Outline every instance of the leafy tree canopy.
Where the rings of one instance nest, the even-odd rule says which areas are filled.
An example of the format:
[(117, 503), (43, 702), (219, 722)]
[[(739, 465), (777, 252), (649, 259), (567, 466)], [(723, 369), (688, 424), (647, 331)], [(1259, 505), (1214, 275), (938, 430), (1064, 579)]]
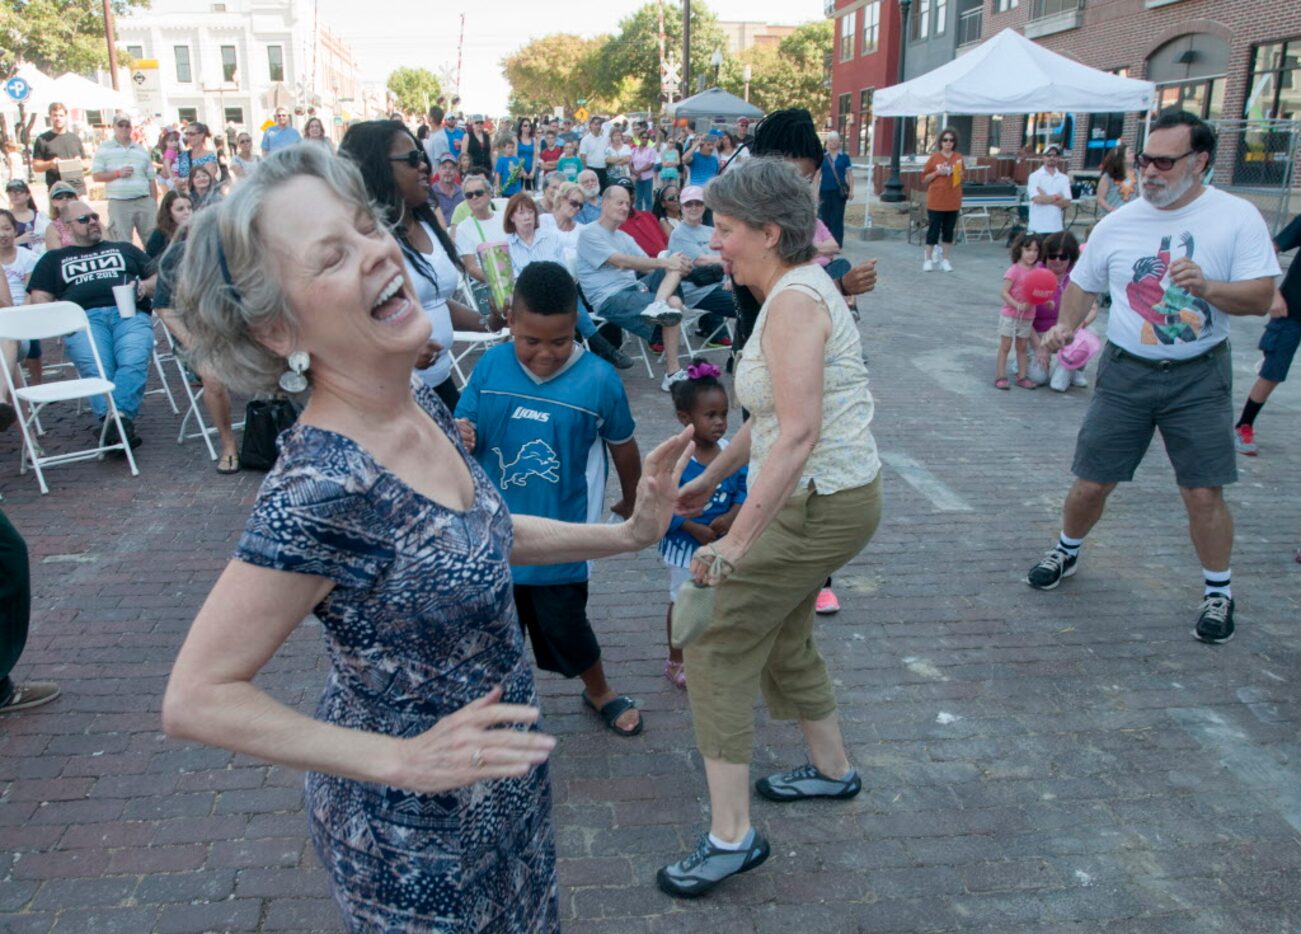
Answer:
[[(91, 0), (0, 0), (0, 76), (8, 77), (21, 63), (27, 62), (56, 77), (68, 71), (86, 75), (109, 64), (102, 4)], [(115, 17), (127, 16), (148, 6), (148, 0), (111, 0), (111, 8)]]
[(397, 98), (399, 108), (402, 112), (412, 114), (425, 114), (442, 93), (440, 81), (432, 72), (421, 68), (401, 67), (392, 72), (387, 79), (386, 86)]

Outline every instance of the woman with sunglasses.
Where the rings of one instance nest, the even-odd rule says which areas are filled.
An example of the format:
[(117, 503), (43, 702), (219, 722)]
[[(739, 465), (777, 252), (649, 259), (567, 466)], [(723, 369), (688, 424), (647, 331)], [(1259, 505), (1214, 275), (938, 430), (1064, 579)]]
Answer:
[[(423, 149), (404, 124), (384, 120), (356, 123), (347, 130), (338, 152), (359, 167), (370, 199), (378, 205), (397, 238), (409, 277), (432, 328), (430, 349), (417, 360), (416, 372), (422, 381), (434, 390), (451, 411), (460, 397), (452, 377), (451, 352), (455, 330), (487, 331), (484, 320), (473, 310), (453, 299), (463, 269), (450, 238), (437, 220), (429, 201), (429, 171)], [(503, 318), (487, 322), (495, 330), (505, 325)], [(482, 186), (482, 177), (475, 180)]]
[(665, 184), (656, 194), (652, 208), (652, 212), (659, 220), (661, 228), (666, 238), (671, 238), (673, 232), (683, 221), (680, 202), (680, 191), (677, 181)]
[(183, 186), (187, 186), (194, 167), (211, 164), (219, 174), (220, 168), (216, 152), (208, 147), (210, 132), (205, 124), (196, 122), (190, 124), (183, 129), (182, 136), (188, 148), (180, 152), (177, 158), (177, 175)]
[(237, 149), (231, 160), (230, 168), (232, 176), (238, 181), (248, 177), (259, 161), (259, 157), (253, 150), (253, 141), (251, 135), (246, 132), (242, 132), (237, 135), (236, 143)]
[(52, 250), (72, 245), (74, 241), (73, 231), (63, 216), (63, 207), (78, 198), (77, 190), (67, 182), (61, 181), (55, 183), (50, 189), (51, 206), (49, 223), (44, 229), (44, 245), (46, 250)]
[(39, 255), (45, 252), (45, 235), (51, 219), (40, 212), (26, 182), (20, 179), (13, 179), (6, 186), (9, 208), (15, 219), (17, 229), (16, 244)]
[(522, 166), (522, 175), (523, 191), (534, 191), (538, 165), (535, 157), (538, 152), (534, 124), (531, 119), (524, 117), (518, 123), (515, 136), (516, 140), (516, 155)]
[(956, 131), (946, 127), (941, 132), (937, 150), (931, 154), (923, 170), (922, 183), (926, 190), (927, 209), (929, 224), (924, 246), (923, 272), (934, 269), (936, 247), (942, 243), (942, 255), (939, 259), (939, 268), (945, 272), (951, 272), (950, 253), (953, 243), (956, 224), (961, 207), (964, 163), (962, 155), (957, 151), (958, 139)]

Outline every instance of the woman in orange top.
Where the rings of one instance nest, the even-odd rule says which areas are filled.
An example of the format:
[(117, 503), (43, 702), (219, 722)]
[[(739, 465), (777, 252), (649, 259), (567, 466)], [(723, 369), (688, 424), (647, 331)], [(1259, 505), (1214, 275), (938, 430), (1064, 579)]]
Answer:
[(929, 225), (925, 241), (923, 271), (928, 272), (934, 268), (935, 247), (942, 242), (942, 256), (939, 261), (940, 270), (947, 272), (953, 271), (949, 256), (962, 200), (963, 156), (957, 151), (958, 141), (957, 132), (951, 128), (941, 130), (938, 151), (931, 155), (925, 166), (922, 181), (927, 191), (927, 206)]

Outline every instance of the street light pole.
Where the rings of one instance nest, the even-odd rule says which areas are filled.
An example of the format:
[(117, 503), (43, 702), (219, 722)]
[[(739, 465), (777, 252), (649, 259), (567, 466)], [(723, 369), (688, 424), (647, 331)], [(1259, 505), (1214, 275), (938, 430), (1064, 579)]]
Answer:
[(105, 29), (111, 81), (114, 90), (119, 90), (119, 83), (117, 57), (115, 41), (114, 23), (110, 0), (103, 0), (103, 10), (105, 21)]
[[(900, 165), (902, 157), (904, 128), (902, 116), (894, 117), (892, 150), (890, 164), (890, 174), (884, 185), (881, 201), (888, 203), (903, 202), (906, 198), (900, 176)], [(901, 14), (900, 43), (897, 84), (905, 81), (906, 58), (911, 0), (898, 0)]]
[(724, 59), (721, 50), (715, 49), (711, 56), (711, 64), (714, 70), (713, 83), (716, 88), (719, 84), (720, 69)]
[(752, 76), (751, 64), (746, 64), (743, 69), (744, 95), (744, 99), (747, 104), (749, 102), (750, 88), (750, 84)]

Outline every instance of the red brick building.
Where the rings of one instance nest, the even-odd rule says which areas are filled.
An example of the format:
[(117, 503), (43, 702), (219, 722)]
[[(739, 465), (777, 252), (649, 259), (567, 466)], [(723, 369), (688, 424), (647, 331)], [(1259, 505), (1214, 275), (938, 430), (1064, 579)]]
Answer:
[[(907, 57), (908, 78), (926, 72), (1010, 25), (1050, 49), (1094, 67), (1158, 83), (1157, 108), (1180, 105), (1210, 119), (1226, 121), (1269, 118), (1301, 120), (1301, 3), (1248, 4), (1242, 0), (912, 0)], [(964, 151), (979, 156), (1041, 150), (1053, 142), (1069, 150), (1072, 169), (1095, 168), (1107, 150), (1122, 138), (1136, 145), (1142, 114), (1060, 114), (949, 117), (964, 138)], [(864, 55), (860, 46), (846, 56), (843, 19), (852, 8), (857, 11), (855, 29), (862, 33), (865, 3), (835, 0), (836, 42), (833, 52), (833, 120), (852, 127), (849, 152), (863, 154), (855, 139), (863, 110), (857, 98), (896, 81), (899, 20), (898, 0), (879, 0), (878, 53)], [(1241, 172), (1249, 148), (1257, 162), (1281, 156), (1270, 152), (1269, 133), (1225, 127), (1220, 136), (1238, 135), (1235, 145), (1222, 146), (1216, 172)], [(906, 151), (924, 153), (931, 147), (941, 119), (934, 117), (910, 121)], [(882, 121), (876, 152), (888, 153), (888, 121)]]
[[(872, 96), (875, 89), (897, 83), (900, 11), (896, 0), (824, 0), (826, 14), (834, 19), (832, 59), (832, 121), (844, 140), (845, 151), (853, 156), (866, 155), (868, 132), (872, 117)], [(890, 152), (889, 121), (882, 121), (874, 149), (878, 156)]]

